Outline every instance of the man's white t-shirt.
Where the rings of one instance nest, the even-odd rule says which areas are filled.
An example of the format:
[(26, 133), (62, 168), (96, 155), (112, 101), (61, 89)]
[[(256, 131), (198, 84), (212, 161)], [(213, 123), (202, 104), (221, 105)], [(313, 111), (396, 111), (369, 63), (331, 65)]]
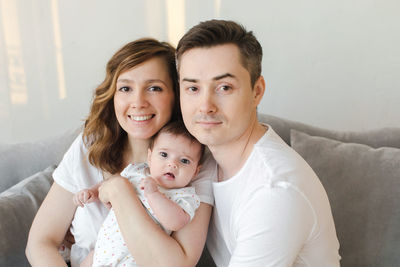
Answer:
[(207, 240), (207, 247), (218, 267), (225, 266), (255, 267), (260, 266), (298, 266), (323, 267), (339, 266), (340, 257), (338, 253), (339, 245), (329, 202), (325, 191), (317, 176), (305, 161), (292, 149), (268, 126), (268, 130), (255, 145), (251, 154), (242, 168), (236, 175), (225, 181), (213, 183), (213, 187), (215, 202)]
[[(64, 156), (63, 159), (53, 174), (54, 181), (59, 185), (68, 191), (74, 194), (81, 190), (89, 188), (103, 181), (103, 172), (89, 163), (87, 149), (82, 139), (82, 133), (75, 140)], [(74, 236), (75, 242), (71, 249), (71, 263), (72, 267), (79, 266), (80, 263), (94, 247), (98, 232), (109, 211), (104, 205), (98, 202), (94, 202), (82, 207), (77, 207), (71, 227), (71, 232)], [(197, 177), (191, 184), (195, 188), (196, 192), (199, 197), (201, 202), (213, 205), (212, 185), (212, 181), (216, 175), (216, 163), (209, 153), (206, 153), (206, 159)]]

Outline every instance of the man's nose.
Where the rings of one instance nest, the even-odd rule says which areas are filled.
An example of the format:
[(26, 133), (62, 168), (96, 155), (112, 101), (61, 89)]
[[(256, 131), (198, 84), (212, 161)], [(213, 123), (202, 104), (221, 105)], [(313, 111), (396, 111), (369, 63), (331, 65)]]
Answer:
[(215, 96), (210, 91), (212, 90), (208, 90), (204, 92), (203, 93), (200, 99), (200, 106), (199, 111), (203, 114), (211, 114), (216, 112), (217, 108), (215, 101)]

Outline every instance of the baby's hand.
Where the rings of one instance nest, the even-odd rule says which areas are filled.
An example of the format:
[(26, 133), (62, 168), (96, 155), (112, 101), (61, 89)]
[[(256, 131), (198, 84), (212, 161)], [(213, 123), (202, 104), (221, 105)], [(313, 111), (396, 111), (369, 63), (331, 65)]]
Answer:
[(156, 182), (153, 178), (149, 176), (141, 180), (140, 184), (140, 188), (145, 191), (144, 192), (145, 196), (152, 193), (160, 191), (158, 189), (158, 187)]
[(86, 204), (90, 203), (97, 200), (98, 198), (98, 194), (94, 190), (86, 189), (80, 191), (74, 195), (73, 200), (74, 204), (78, 206), (82, 207)]

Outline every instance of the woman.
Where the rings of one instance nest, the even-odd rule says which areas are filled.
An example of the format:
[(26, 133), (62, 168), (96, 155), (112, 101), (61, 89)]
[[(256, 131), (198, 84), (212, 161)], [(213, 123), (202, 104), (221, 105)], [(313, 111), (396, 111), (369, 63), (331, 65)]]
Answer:
[(101, 224), (108, 212), (104, 205), (93, 203), (77, 210), (72, 200), (73, 194), (84, 188), (88, 188), (104, 180), (99, 190), (99, 198), (105, 204), (113, 207), (121, 231), (129, 250), (139, 266), (194, 266), (200, 257), (205, 240), (211, 211), (212, 197), (210, 180), (216, 172), (215, 163), (211, 161), (205, 163), (199, 176), (193, 184), (202, 202), (193, 220), (182, 229), (169, 236), (156, 225), (144, 210), (130, 182), (118, 174), (130, 163), (145, 162), (150, 138), (171, 119), (180, 119), (179, 100), (174, 50), (170, 45), (151, 39), (141, 39), (124, 45), (107, 63), (106, 78), (96, 90), (90, 113), (86, 121), (84, 131), (73, 143), (53, 175), (55, 181), (40, 208), (33, 222), (29, 235), (26, 253), (29, 261), (34, 266), (66, 266), (58, 251), (58, 247), (62, 242), (72, 222), (71, 231), (76, 240), (71, 250), (71, 266), (78, 266), (93, 247)]

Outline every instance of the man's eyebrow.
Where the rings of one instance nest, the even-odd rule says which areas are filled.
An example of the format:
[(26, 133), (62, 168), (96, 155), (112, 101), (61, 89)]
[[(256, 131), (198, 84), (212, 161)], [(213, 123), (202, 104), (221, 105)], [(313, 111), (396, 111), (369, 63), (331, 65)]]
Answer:
[[(234, 78), (236, 79), (236, 76), (230, 73), (224, 73), (226, 74), (219, 75), (213, 78), (212, 80), (217, 81), (219, 80), (227, 77)], [(181, 80), (184, 81), (194, 83), (198, 82), (198, 79), (184, 78)]]
[(228, 73), (224, 73), (226, 74), (219, 75), (213, 78), (213, 80), (214, 80), (216, 81), (227, 77), (236, 78), (236, 76), (233, 76), (235, 75)]
[(187, 78), (183, 78), (182, 81), (184, 81), (194, 83), (198, 82), (198, 80), (196, 79)]

